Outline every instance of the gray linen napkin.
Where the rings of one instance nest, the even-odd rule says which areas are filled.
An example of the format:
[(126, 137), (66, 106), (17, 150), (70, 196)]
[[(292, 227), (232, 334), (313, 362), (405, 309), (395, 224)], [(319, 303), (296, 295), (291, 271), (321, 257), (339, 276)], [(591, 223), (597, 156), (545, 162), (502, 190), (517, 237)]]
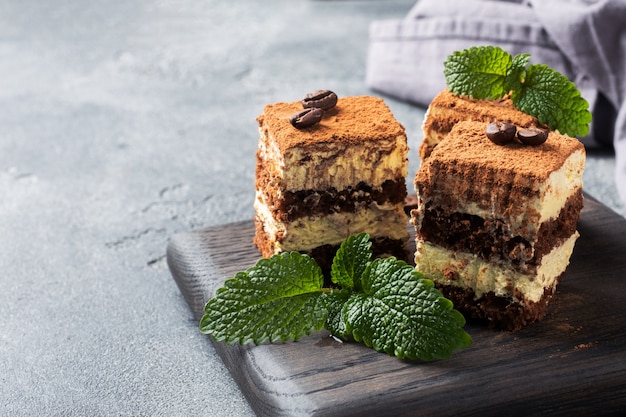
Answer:
[(593, 117), (589, 136), (581, 139), (587, 147), (614, 146), (616, 154), (616, 183), (622, 198), (626, 203), (626, 0), (520, 0), (514, 1), (478, 0), (420, 0), (403, 19), (375, 21), (371, 23), (366, 78), (368, 86), (385, 94), (426, 107), (435, 95), (444, 88), (443, 63), (452, 52), (478, 45), (498, 45), (512, 54), (530, 53), (532, 63), (544, 63), (559, 71), (576, 83), (582, 94), (589, 102)]

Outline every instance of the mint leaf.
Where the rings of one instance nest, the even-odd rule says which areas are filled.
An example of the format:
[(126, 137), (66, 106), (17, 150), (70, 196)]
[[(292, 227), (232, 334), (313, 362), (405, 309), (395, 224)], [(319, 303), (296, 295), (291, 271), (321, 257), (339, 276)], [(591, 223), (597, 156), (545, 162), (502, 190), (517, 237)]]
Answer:
[(510, 93), (514, 105), (521, 111), (537, 118), (541, 123), (546, 124), (552, 129), (574, 137), (587, 135), (592, 116), (588, 109), (588, 102), (581, 96), (574, 83), (561, 74), (545, 65), (528, 65), (530, 55), (520, 54), (513, 57), (501, 48), (492, 46), (479, 46), (452, 53), (444, 63), (444, 72), (448, 89), (454, 94), (467, 96), (478, 99), (499, 99)]
[(563, 133), (572, 136), (578, 135), (583, 136), (587, 135), (592, 114), (588, 111), (588, 102), (580, 94), (573, 83), (566, 77), (544, 65), (537, 64), (528, 67), (522, 89), (514, 92), (511, 97), (515, 106), (524, 112), (533, 114), (542, 123), (546, 124)]
[(363, 233), (347, 238), (340, 246), (333, 260), (331, 271), (331, 281), (345, 289), (354, 289), (359, 291), (361, 287), (361, 275), (369, 263), (372, 255), (370, 237), (367, 233)]
[(479, 99), (499, 99), (509, 92), (510, 88), (507, 84), (507, 76), (513, 66), (513, 61), (511, 55), (502, 49), (491, 46), (484, 47), (473, 47), (463, 51), (458, 51), (449, 56), (444, 65), (444, 73), (448, 87), (455, 94), (464, 95)]
[(432, 281), (427, 280), (411, 266), (394, 258), (371, 260), (371, 243), (367, 234), (363, 233), (347, 239), (340, 247), (333, 262), (332, 270), (334, 283), (347, 288), (323, 288), (324, 279), (321, 269), (312, 257), (295, 252), (287, 252), (257, 261), (256, 265), (228, 279), (205, 306), (205, 313), (200, 322), (200, 331), (212, 335), (215, 340), (243, 344), (296, 340), (324, 327), (337, 337), (362, 341), (378, 350), (402, 358), (422, 359), (443, 358), (450, 356), (453, 350), (468, 346), (472, 339), (461, 328), (465, 322), (463, 316), (452, 308), (452, 303), (433, 287)]
[(345, 290), (333, 291), (328, 294), (328, 304), (329, 310), (325, 328), (333, 335), (345, 340), (348, 335), (346, 332), (346, 322), (343, 313), (343, 308), (351, 293), (351, 291)]
[(411, 266), (390, 256), (385, 259), (375, 259), (362, 275), (363, 293), (354, 293), (345, 304), (343, 313), (347, 322), (346, 331), (352, 334), (355, 340), (363, 342), (376, 350), (402, 358), (429, 360), (449, 357), (454, 350), (466, 347), (471, 344), (471, 338), (462, 328), (466, 321), (458, 311), (454, 310), (451, 302), (443, 297), (430, 280), (427, 280)]
[(505, 84), (505, 94), (511, 91), (517, 91), (521, 89), (524, 76), (530, 57), (530, 54), (519, 54), (513, 57), (511, 68), (507, 72), (506, 78), (504, 82)]
[(252, 342), (259, 344), (268, 340), (272, 342), (298, 339), (314, 330), (321, 330), (326, 322), (329, 309), (327, 295), (321, 291), (323, 283), (323, 273), (313, 258), (296, 252), (286, 252), (267, 259), (260, 259), (256, 265), (244, 272), (240, 272), (230, 279), (216, 292), (216, 296), (205, 305), (205, 313), (200, 323), (201, 332), (210, 334), (217, 340), (224, 340), (231, 344), (237, 342), (244, 344)]

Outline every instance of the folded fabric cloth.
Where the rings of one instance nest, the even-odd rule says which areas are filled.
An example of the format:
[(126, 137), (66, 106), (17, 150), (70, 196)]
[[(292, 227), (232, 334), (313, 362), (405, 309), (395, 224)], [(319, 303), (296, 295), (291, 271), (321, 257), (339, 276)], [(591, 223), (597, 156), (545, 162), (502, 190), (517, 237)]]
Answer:
[(581, 140), (588, 147), (613, 146), (616, 154), (616, 183), (622, 198), (626, 203), (626, 0), (519, 0), (515, 1), (477, 0), (419, 0), (404, 19), (375, 21), (371, 24), (366, 77), (368, 86), (385, 94), (426, 107), (437, 93), (445, 87), (443, 63), (452, 52), (479, 45), (498, 45), (512, 54), (527, 53), (531, 54), (531, 63), (544, 63), (557, 70), (574, 82), (589, 103), (593, 118), (589, 135)]

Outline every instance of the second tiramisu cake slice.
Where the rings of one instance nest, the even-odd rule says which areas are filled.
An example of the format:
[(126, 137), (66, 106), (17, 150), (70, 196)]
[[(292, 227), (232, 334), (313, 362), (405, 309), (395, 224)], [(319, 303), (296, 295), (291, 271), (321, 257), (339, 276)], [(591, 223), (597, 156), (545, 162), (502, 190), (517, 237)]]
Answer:
[(559, 281), (567, 266), (578, 234), (576, 227), (583, 204), (582, 177), (585, 161), (585, 149), (577, 139), (550, 131), (546, 142), (537, 146), (528, 146), (516, 141), (503, 145), (493, 143), (486, 135), (487, 122), (465, 121), (455, 125), (445, 139), (438, 144), (420, 168), (415, 178), (418, 206), (412, 213), (417, 235), (416, 266), (425, 276), (433, 280), (443, 293), (454, 302), (456, 308), (469, 312), (474, 317), (486, 319), (495, 326), (515, 330), (542, 318)]

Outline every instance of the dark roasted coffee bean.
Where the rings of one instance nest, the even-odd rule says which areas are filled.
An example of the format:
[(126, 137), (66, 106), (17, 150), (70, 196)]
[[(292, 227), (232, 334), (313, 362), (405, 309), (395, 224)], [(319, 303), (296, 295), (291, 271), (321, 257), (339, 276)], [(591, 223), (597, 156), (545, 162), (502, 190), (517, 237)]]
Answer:
[(487, 137), (494, 143), (499, 145), (503, 145), (510, 142), (514, 139), (516, 131), (515, 125), (503, 122), (492, 122), (487, 125), (486, 132)]
[(303, 108), (320, 108), (324, 110), (328, 110), (336, 105), (338, 99), (337, 95), (333, 92), (329, 90), (320, 90), (306, 95), (302, 101)]
[(524, 144), (534, 146), (539, 145), (543, 143), (547, 140), (548, 134), (547, 130), (533, 127), (525, 129), (520, 129), (517, 134), (518, 139)]
[(290, 121), (293, 126), (299, 129), (309, 127), (321, 121), (324, 113), (324, 110), (320, 108), (308, 108), (301, 111), (290, 116)]

